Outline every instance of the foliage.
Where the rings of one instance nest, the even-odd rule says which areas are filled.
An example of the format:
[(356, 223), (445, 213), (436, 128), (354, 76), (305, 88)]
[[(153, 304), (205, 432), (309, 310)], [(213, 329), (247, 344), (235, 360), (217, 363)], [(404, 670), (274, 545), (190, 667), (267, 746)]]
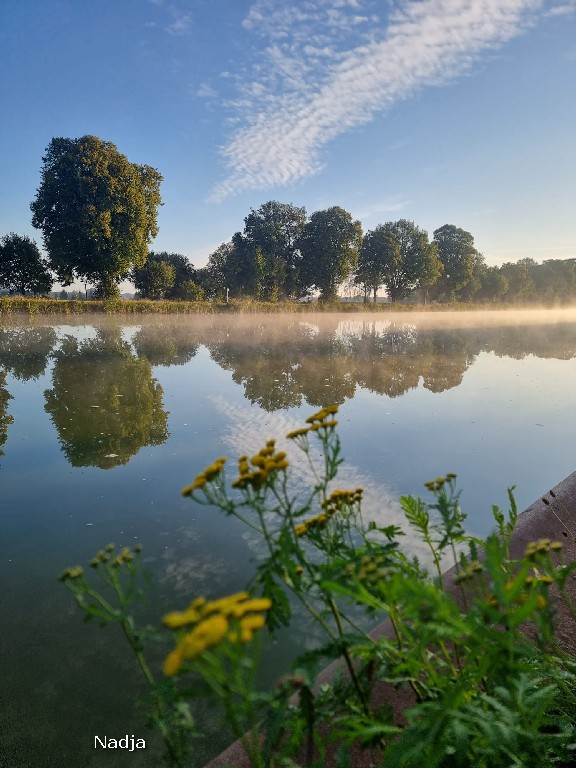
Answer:
[(173, 288), (175, 283), (176, 271), (174, 267), (166, 261), (149, 257), (143, 267), (132, 270), (131, 277), (137, 291), (138, 298), (144, 298), (156, 300), (165, 298), (168, 291)]
[(121, 337), (119, 330), (100, 331), (96, 338), (82, 342), (67, 336), (54, 356), (55, 362), (52, 374), (52, 388), (45, 391), (45, 409), (55, 426), (63, 452), (72, 466), (96, 466), (104, 470), (124, 464), (144, 446), (162, 444), (168, 437), (168, 415), (162, 406), (163, 389), (153, 377), (151, 364), (147, 359), (135, 357)]
[(437, 254), (443, 266), (442, 274), (435, 287), (434, 294), (437, 298), (452, 301), (461, 299), (463, 290), (473, 283), (478, 264), (477, 259), (482, 262), (483, 258), (474, 247), (474, 239), (471, 233), (455, 226), (446, 224), (434, 231), (434, 242), (437, 247)]
[(35, 242), (26, 236), (9, 233), (0, 240), (0, 288), (8, 289), (10, 293), (19, 293), (24, 295), (28, 293), (37, 294), (47, 294), (51, 289), (53, 281)]
[(232, 242), (228, 242), (220, 245), (209, 257), (207, 266), (205, 268), (198, 270), (198, 277), (200, 285), (204, 288), (207, 298), (224, 300), (226, 296), (227, 280), (227, 268), (228, 260), (232, 253), (234, 246)]
[(8, 413), (8, 402), (12, 397), (5, 386), (7, 372), (0, 370), (0, 456), (4, 455), (3, 448), (8, 436), (8, 426), (13, 423), (14, 417)]
[(241, 237), (245, 246), (254, 253), (254, 258), (261, 259), (260, 298), (271, 300), (298, 296), (300, 256), (298, 244), (306, 223), (306, 208), (298, 208), (290, 204), (269, 201), (256, 210), (252, 209), (250, 213), (245, 219), (244, 231)]
[(313, 213), (304, 228), (298, 244), (302, 255), (301, 272), (301, 283), (304, 289), (318, 289), (323, 301), (335, 301), (338, 287), (356, 267), (362, 239), (362, 229), (359, 221), (353, 221), (351, 214), (340, 207), (335, 206), (328, 209)]
[(33, 226), (41, 230), (52, 269), (65, 286), (77, 279), (96, 284), (99, 297), (117, 296), (119, 282), (132, 268), (142, 266), (146, 259), (148, 245), (157, 233), (157, 208), (161, 203), (159, 188), (162, 178), (159, 172), (149, 166), (130, 163), (117, 149), (115, 145), (93, 136), (85, 136), (78, 139), (53, 138), (43, 159), (42, 178), (35, 200), (31, 203)]
[[(565, 589), (576, 563), (562, 564), (562, 544), (545, 539), (530, 543), (522, 556), (512, 559), (509, 546), (518, 514), (511, 489), (509, 518), (493, 506), (497, 531), (482, 542), (467, 534), (454, 474), (427, 482), (430, 500), (408, 496), (400, 498), (407, 522), (429, 550), (432, 572), (401, 548), (401, 528), (362, 521), (362, 488), (346, 490), (333, 487), (342, 459), (334, 404), (307, 418), (305, 426), (287, 435), (309, 464), (316, 482), (310, 490), (293, 490), (289, 457), (271, 440), (254, 456), (240, 455), (236, 479), (228, 484), (223, 456), (205, 468), (182, 493), (202, 505), (214, 506), (243, 522), (260, 537), (266, 556), (258, 558), (253, 578), (246, 591), (213, 600), (197, 597), (185, 608), (166, 614), (163, 624), (173, 636), (172, 648), (164, 662), (165, 687), (158, 685), (145, 659), (142, 639), (151, 633), (137, 629), (128, 608), (138, 574), (135, 552), (102, 550), (91, 563), (106, 588), (116, 593), (115, 603), (108, 602), (80, 567), (69, 568), (60, 576), (88, 617), (119, 623), (152, 690), (153, 719), (162, 725), (171, 765), (186, 765), (185, 749), (196, 732), (187, 704), (190, 696), (209, 698), (242, 743), (253, 767), (323, 766), (330, 755), (344, 767), (351, 747), (368, 751), (372, 764), (395, 768), (472, 768), (545, 767), (570, 764), (576, 744), (576, 664), (554, 641), (552, 584), (576, 620), (576, 609)], [(258, 647), (264, 624), (271, 633), (290, 622), (297, 601), (324, 635), (319, 646), (296, 661), (293, 671), (273, 692), (260, 691), (256, 683)], [(393, 718), (390, 708), (373, 706), (374, 695), (383, 683), (412, 691), (404, 725)], [(313, 682), (319, 665), (340, 658), (344, 672), (318, 689)], [(365, 632), (365, 625), (388, 615), (393, 632), (374, 638)], [(441, 574), (447, 558), (455, 564), (458, 593), (446, 591)], [(314, 443), (321, 449), (321, 461), (314, 460)], [(118, 589), (119, 578), (126, 578), (128, 586)]]
[(190, 300), (190, 284), (196, 280), (197, 274), (193, 266), (190, 262), (184, 255), (176, 253), (159, 252), (150, 254), (149, 258), (165, 263), (174, 268), (175, 274), (173, 286), (169, 287), (166, 291), (165, 298), (175, 300), (179, 299)]
[(378, 288), (384, 284), (391, 301), (395, 302), (404, 298), (417, 287), (429, 287), (437, 281), (442, 271), (442, 265), (436, 255), (437, 249), (435, 245), (429, 243), (427, 234), (412, 222), (403, 219), (396, 222), (389, 222), (366, 233), (361, 250), (356, 282), (367, 285), (373, 292), (375, 302)]

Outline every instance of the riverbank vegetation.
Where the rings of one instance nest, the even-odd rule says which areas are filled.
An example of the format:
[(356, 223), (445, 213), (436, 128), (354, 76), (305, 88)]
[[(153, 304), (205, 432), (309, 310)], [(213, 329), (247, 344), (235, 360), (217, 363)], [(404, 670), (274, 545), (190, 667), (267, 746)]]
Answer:
[[(563, 543), (544, 539), (529, 543), (522, 555), (513, 557), (510, 545), (518, 514), (511, 489), (509, 516), (492, 507), (496, 531), (482, 541), (468, 534), (453, 473), (425, 483), (429, 498), (401, 497), (407, 525), (418, 533), (425, 556), (419, 560), (402, 548), (402, 529), (362, 519), (363, 488), (343, 489), (334, 486), (343, 460), (337, 430), (337, 406), (331, 405), (310, 416), (304, 425), (287, 435), (300, 459), (310, 465), (315, 485), (305, 491), (290, 479), (294, 456), (278, 450), (274, 439), (268, 440), (257, 454), (240, 456), (231, 481), (226, 475), (226, 457), (216, 458), (181, 493), (200, 506), (214, 507), (244, 523), (261, 543), (252, 580), (243, 591), (227, 596), (191, 595), (189, 605), (177, 606), (163, 617), (165, 653), (161, 670), (150, 663), (150, 645), (160, 637), (156, 627), (139, 627), (133, 613), (141, 585), (140, 550), (107, 545), (91, 559), (89, 573), (79, 566), (68, 567), (60, 576), (86, 618), (119, 625), (150, 689), (149, 713), (165, 740), (168, 766), (195, 766), (193, 753), (202, 754), (190, 702), (204, 699), (240, 741), (253, 768), (324, 766), (328, 759), (341, 768), (353, 768), (352, 752), (387, 768), (456, 768), (502, 768), (513, 765), (535, 768), (571, 765), (576, 743), (576, 661), (555, 638), (555, 607), (560, 600), (574, 622), (576, 607), (567, 587), (576, 563), (562, 561)], [(257, 675), (263, 636), (291, 623), (297, 605), (318, 628), (322, 639), (298, 660), (273, 690), (261, 690)], [(342, 670), (318, 687), (315, 682), (319, 669), (338, 658)], [(389, 705), (390, 691), (406, 691), (408, 707), (400, 714)], [(377, 637), (365, 630), (388, 616), (390, 630)], [(455, 567), (452, 589), (441, 575), (447, 564)]]
[(556, 302), (514, 304), (500, 303), (486, 304), (462, 302), (435, 304), (415, 304), (367, 303), (343, 301), (325, 302), (314, 300), (306, 302), (284, 301), (273, 302), (261, 301), (248, 298), (225, 301), (211, 300), (198, 301), (131, 299), (114, 298), (105, 300), (89, 299), (57, 299), (45, 297), (19, 296), (0, 296), (0, 317), (22, 314), (36, 316), (55, 315), (88, 315), (92, 314), (161, 315), (254, 314), (268, 314), (345, 313), (349, 314), (366, 313), (386, 315), (395, 312), (468, 312), (478, 310), (514, 310), (520, 307), (542, 309), (565, 306)]
[[(453, 224), (442, 224), (431, 236), (410, 219), (384, 222), (365, 232), (351, 213), (337, 205), (308, 214), (304, 207), (269, 200), (245, 216), (243, 229), (207, 257), (207, 266), (196, 269), (183, 254), (147, 251), (158, 232), (157, 209), (162, 203), (160, 194), (161, 174), (150, 166), (133, 164), (111, 143), (90, 135), (75, 139), (55, 138), (48, 144), (41, 171), (41, 182), (31, 206), (33, 226), (42, 231), (45, 256), (31, 239), (10, 232), (0, 240), (0, 291), (37, 295), (49, 293), (55, 280), (64, 286), (62, 298), (79, 298), (66, 295), (65, 287), (77, 282), (84, 283), (86, 297), (107, 300), (119, 299), (121, 281), (130, 280), (135, 285), (137, 298), (154, 300), (205, 301), (226, 301), (230, 298), (272, 303), (317, 298), (323, 303), (334, 304), (342, 294), (376, 302), (379, 290), (393, 303), (567, 304), (576, 301), (576, 259), (547, 260), (540, 264), (530, 258), (490, 267), (475, 246), (473, 234)], [(161, 311), (184, 311), (165, 307)]]

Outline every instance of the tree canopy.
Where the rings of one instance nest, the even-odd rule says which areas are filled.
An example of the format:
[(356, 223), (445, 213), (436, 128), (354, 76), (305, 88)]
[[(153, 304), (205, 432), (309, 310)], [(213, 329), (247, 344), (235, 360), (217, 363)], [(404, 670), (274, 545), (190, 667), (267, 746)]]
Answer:
[(95, 284), (100, 297), (118, 295), (118, 283), (133, 267), (142, 267), (146, 260), (149, 244), (157, 234), (157, 209), (161, 202), (160, 192), (161, 174), (151, 166), (132, 163), (112, 144), (90, 135), (77, 139), (53, 138), (43, 159), (40, 185), (35, 199), (31, 204), (33, 226), (41, 230), (51, 267), (65, 286), (78, 279)]
[(28, 237), (13, 233), (9, 233), (0, 240), (0, 288), (6, 288), (12, 293), (22, 293), (44, 294), (50, 292), (53, 281), (48, 269), (35, 242)]
[(438, 249), (438, 256), (443, 266), (442, 274), (434, 289), (435, 298), (450, 301), (468, 299), (480, 286), (477, 277), (484, 261), (482, 256), (474, 246), (474, 238), (470, 232), (452, 225), (447, 224), (434, 231), (434, 242)]
[(395, 222), (388, 222), (367, 233), (363, 241), (356, 280), (368, 286), (373, 292), (375, 301), (378, 288), (384, 283), (390, 299), (394, 302), (404, 298), (417, 287), (427, 287), (437, 280), (441, 272), (441, 265), (436, 254), (436, 246), (429, 242), (427, 233), (408, 220), (402, 219)]
[(339, 286), (357, 266), (358, 255), (362, 240), (362, 229), (359, 221), (353, 221), (351, 214), (340, 207), (335, 206), (328, 209), (314, 212), (305, 226), (298, 243), (302, 255), (301, 280), (303, 287), (319, 289), (322, 300), (334, 300)]

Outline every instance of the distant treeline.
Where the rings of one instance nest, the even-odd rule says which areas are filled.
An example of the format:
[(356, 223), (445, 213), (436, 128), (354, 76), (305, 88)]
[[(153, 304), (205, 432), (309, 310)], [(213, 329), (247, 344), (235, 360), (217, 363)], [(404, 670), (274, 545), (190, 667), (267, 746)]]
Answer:
[[(269, 200), (244, 219), (244, 229), (210, 254), (206, 267), (196, 269), (183, 254), (150, 251), (142, 266), (134, 267), (119, 277), (133, 281), (139, 299), (197, 302), (236, 299), (270, 303), (316, 299), (325, 304), (333, 304), (342, 295), (368, 303), (385, 294), (391, 303), (478, 304), (566, 304), (576, 302), (576, 259), (548, 260), (540, 264), (530, 258), (498, 266), (488, 266), (482, 254), (475, 248), (473, 234), (449, 223), (434, 230), (432, 238), (413, 222), (405, 219), (383, 223), (366, 232), (350, 213), (336, 206), (307, 215), (305, 208)], [(36, 244), (28, 238), (11, 233), (0, 240), (0, 292), (45, 295), (52, 290), (53, 277)], [(52, 295), (62, 299), (80, 300), (102, 297), (102, 287), (97, 281), (94, 288), (85, 287), (85, 291), (63, 291)], [(118, 296), (112, 289), (108, 293), (111, 299)]]
[(576, 259), (548, 260), (541, 264), (529, 258), (497, 267), (488, 267), (482, 254), (475, 248), (473, 234), (453, 225), (445, 225), (435, 230), (431, 242), (427, 233), (413, 222), (403, 219), (382, 224), (364, 233), (359, 222), (341, 207), (333, 207), (307, 216), (305, 209), (270, 200), (246, 216), (244, 229), (211, 253), (206, 267), (196, 270), (180, 254), (150, 253), (146, 266), (133, 271), (132, 276), (140, 297), (198, 300), (205, 299), (248, 298), (259, 301), (301, 300), (314, 296), (325, 302), (336, 302), (339, 293), (368, 302), (384, 292), (391, 302), (426, 303), (570, 303), (576, 301)]

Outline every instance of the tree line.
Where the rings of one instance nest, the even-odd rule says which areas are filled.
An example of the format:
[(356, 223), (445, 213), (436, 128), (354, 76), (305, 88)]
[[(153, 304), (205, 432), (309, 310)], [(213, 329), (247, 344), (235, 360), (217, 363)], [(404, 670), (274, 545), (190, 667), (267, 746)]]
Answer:
[(162, 203), (160, 194), (161, 174), (150, 166), (131, 163), (113, 144), (89, 135), (78, 139), (55, 138), (49, 143), (41, 171), (41, 182), (31, 206), (33, 227), (41, 229), (46, 258), (32, 239), (11, 232), (0, 239), (0, 288), (11, 293), (48, 294), (56, 278), (65, 287), (76, 281), (94, 286), (92, 293), (97, 299), (119, 295), (119, 282), (130, 278), (140, 298), (185, 300), (222, 299), (229, 295), (267, 301), (300, 300), (316, 296), (322, 301), (335, 301), (344, 282), (368, 302), (384, 290), (390, 301), (451, 302), (568, 302), (576, 300), (576, 259), (548, 260), (538, 265), (532, 258), (491, 268), (475, 247), (472, 233), (448, 223), (435, 230), (431, 241), (427, 232), (408, 219), (385, 222), (364, 233), (360, 223), (338, 205), (308, 215), (305, 208), (270, 200), (245, 216), (243, 229), (209, 255), (207, 266), (197, 270), (183, 254), (148, 251), (148, 247), (157, 234), (157, 209)]
[(350, 213), (337, 206), (315, 212), (308, 219), (304, 208), (269, 200), (246, 217), (244, 229), (211, 253), (206, 268), (197, 270), (194, 280), (209, 298), (224, 297), (227, 288), (232, 295), (263, 300), (302, 299), (318, 293), (320, 300), (334, 301), (343, 284), (358, 292), (365, 302), (376, 300), (379, 291), (385, 291), (390, 301), (510, 303), (551, 302), (567, 303), (576, 300), (576, 259), (548, 260), (540, 264), (529, 258), (499, 266), (488, 266), (483, 256), (475, 247), (473, 234), (452, 224), (443, 225), (434, 231), (431, 241), (426, 231), (407, 219), (386, 222), (363, 234), (360, 221), (354, 221)]

